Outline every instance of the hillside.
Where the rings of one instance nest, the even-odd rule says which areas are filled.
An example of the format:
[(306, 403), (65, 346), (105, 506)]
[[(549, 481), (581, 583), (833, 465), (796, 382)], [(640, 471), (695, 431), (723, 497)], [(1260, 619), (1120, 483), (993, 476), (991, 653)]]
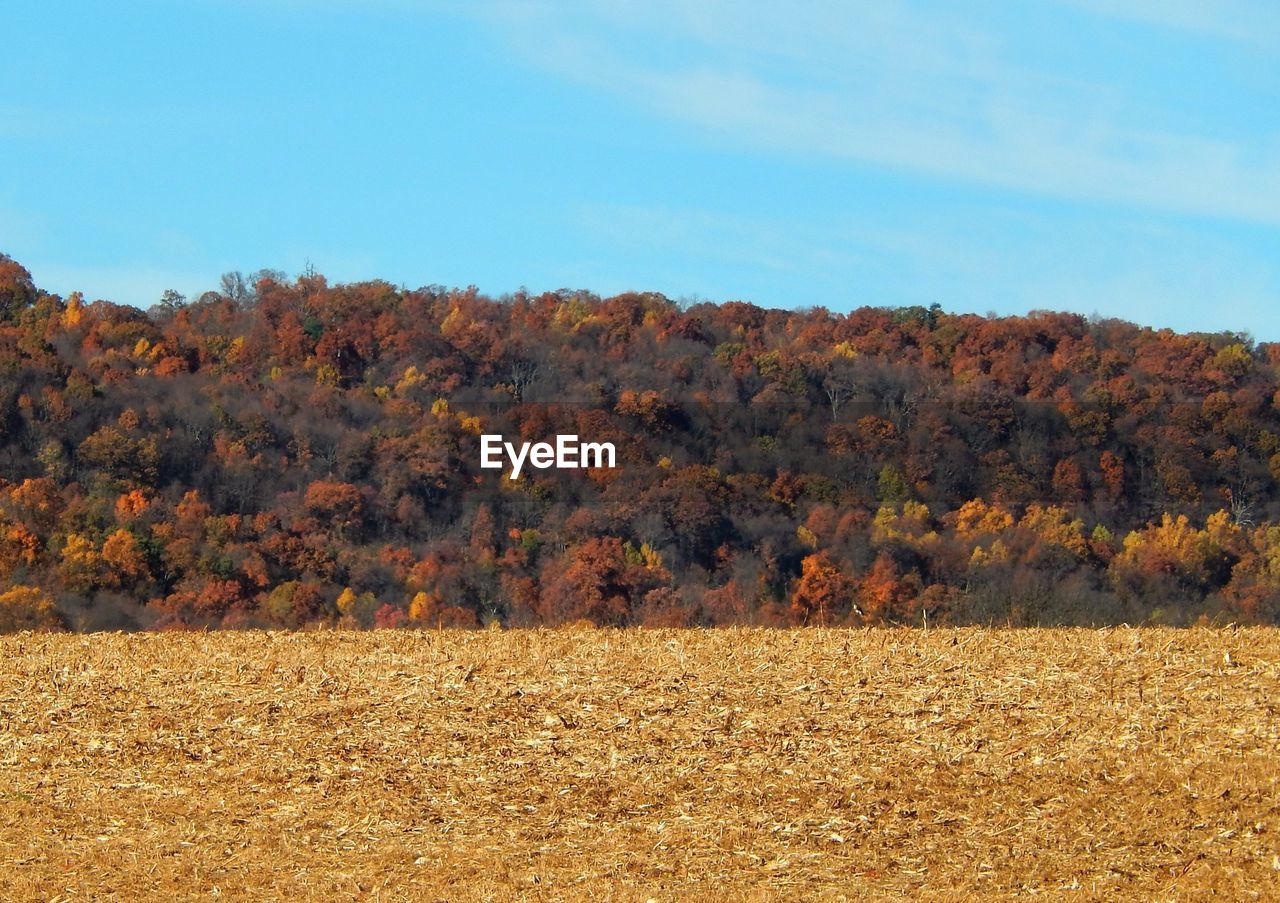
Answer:
[[(557, 624), (582, 619), (605, 625), (970, 623), (1047, 624), (1274, 622), (1280, 619), (1280, 349), (1235, 334), (1185, 335), (1063, 313), (993, 319), (932, 309), (766, 310), (740, 302), (684, 306), (652, 293), (600, 298), (582, 291), (486, 298), (474, 290), (404, 289), (380, 282), (332, 286), (320, 275), (228, 274), (220, 290), (190, 301), (172, 293), (148, 311), (42, 292), (16, 261), (0, 260), (0, 629), (229, 626)], [(481, 466), (481, 434), (537, 443), (563, 434), (617, 446), (617, 468), (558, 472), (527, 468), (517, 481)]]

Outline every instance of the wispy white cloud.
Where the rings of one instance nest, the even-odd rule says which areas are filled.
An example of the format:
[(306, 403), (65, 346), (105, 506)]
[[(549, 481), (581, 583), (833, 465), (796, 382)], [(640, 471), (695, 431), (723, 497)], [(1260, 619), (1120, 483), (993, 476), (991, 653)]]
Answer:
[(663, 281), (663, 270), (674, 269), (687, 274), (692, 269), (725, 270), (742, 274), (738, 285), (723, 288), (736, 298), (758, 294), (758, 287), (749, 284), (750, 274), (763, 272), (776, 281), (810, 279), (828, 272), (848, 273), (871, 263), (869, 248), (827, 233), (816, 224), (805, 227), (763, 216), (748, 216), (668, 206), (596, 205), (579, 209), (576, 226), (587, 236), (625, 249), (625, 258), (643, 265), (645, 271), (632, 274), (601, 274), (609, 284), (617, 284), (620, 276), (638, 281), (625, 287), (652, 286)]
[[(1201, 131), (1161, 129), (1121, 87), (1011, 61), (1010, 35), (978, 27), (957, 14), (901, 2), (772, 4), (711, 0), (690, 4), (666, 0), (569, 1), (509, 0), (470, 7), (533, 63), (569, 79), (614, 93), (641, 107), (751, 147), (789, 154), (814, 154), (1057, 197), (1280, 225), (1280, 128), (1253, 141)], [(1277, 16), (1248, 0), (1229, 0), (1242, 17), (1219, 27), (1215, 18), (1177, 0), (1160, 7), (1137, 0), (1063, 0), (1105, 15), (1122, 15), (1226, 32), (1263, 30)]]
[(1280, 6), (1269, 0), (1172, 0), (1058, 0), (1063, 4), (1101, 15), (1255, 46), (1272, 53), (1280, 53)]

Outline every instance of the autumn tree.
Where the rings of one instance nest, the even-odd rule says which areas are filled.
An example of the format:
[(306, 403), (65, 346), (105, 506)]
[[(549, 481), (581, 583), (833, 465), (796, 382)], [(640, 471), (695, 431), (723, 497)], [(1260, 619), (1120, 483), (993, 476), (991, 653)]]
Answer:
[(853, 606), (854, 590), (853, 583), (830, 558), (826, 553), (820, 551), (805, 557), (802, 562), (800, 576), (797, 580), (791, 594), (791, 613), (796, 622), (800, 624), (829, 625), (841, 621), (849, 614)]
[(856, 597), (861, 617), (868, 623), (909, 620), (912, 613), (912, 605), (921, 591), (919, 576), (913, 573), (904, 575), (896, 561), (888, 553), (881, 553), (876, 559), (870, 571), (858, 583)]
[(56, 630), (62, 627), (63, 621), (52, 598), (40, 588), (26, 585), (16, 585), (0, 594), (0, 634), (26, 630)]
[(0, 253), (0, 321), (15, 319), (20, 312), (35, 302), (37, 294), (31, 275), (27, 270), (7, 255)]

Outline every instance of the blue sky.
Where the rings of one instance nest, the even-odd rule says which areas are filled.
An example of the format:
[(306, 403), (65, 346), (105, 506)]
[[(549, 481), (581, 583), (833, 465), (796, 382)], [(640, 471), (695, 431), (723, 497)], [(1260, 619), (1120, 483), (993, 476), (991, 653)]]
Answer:
[(66, 1), (9, 8), (0, 60), (0, 248), (26, 265), (44, 288), (148, 306), (168, 287), (192, 294), (215, 286), (222, 271), (275, 268), (294, 275), (310, 263), (332, 279), (477, 286), (492, 294), (528, 289), (657, 290), (675, 298), (742, 299), (773, 307), (941, 304), (946, 310), (1009, 313), (1060, 308), (1186, 330), (1247, 331), (1260, 340), (1280, 340), (1280, 5), (1270, 0), (973, 0), (969, 3), (530, 0), (270, 0), (94, 3)]

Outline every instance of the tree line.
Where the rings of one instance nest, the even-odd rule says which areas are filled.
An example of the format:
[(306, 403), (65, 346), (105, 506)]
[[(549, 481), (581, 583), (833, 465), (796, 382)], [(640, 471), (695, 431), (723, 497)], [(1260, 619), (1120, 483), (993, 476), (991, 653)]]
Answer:
[[(1272, 622), (1280, 621), (1280, 347), (1234, 333), (1184, 334), (1052, 311), (1007, 318), (948, 313), (938, 307), (767, 310), (744, 302), (680, 304), (652, 292), (602, 298), (582, 290), (486, 297), (473, 288), (401, 288), (381, 281), (333, 285), (318, 273), (233, 275), (193, 302), (171, 291), (149, 310), (40, 291), (24, 267), (0, 254), (0, 628), (134, 629), (276, 626), (521, 626), (587, 620), (606, 625)], [(617, 446), (616, 469), (525, 472), (518, 481), (479, 466), (481, 434), (537, 443), (565, 433)]]

